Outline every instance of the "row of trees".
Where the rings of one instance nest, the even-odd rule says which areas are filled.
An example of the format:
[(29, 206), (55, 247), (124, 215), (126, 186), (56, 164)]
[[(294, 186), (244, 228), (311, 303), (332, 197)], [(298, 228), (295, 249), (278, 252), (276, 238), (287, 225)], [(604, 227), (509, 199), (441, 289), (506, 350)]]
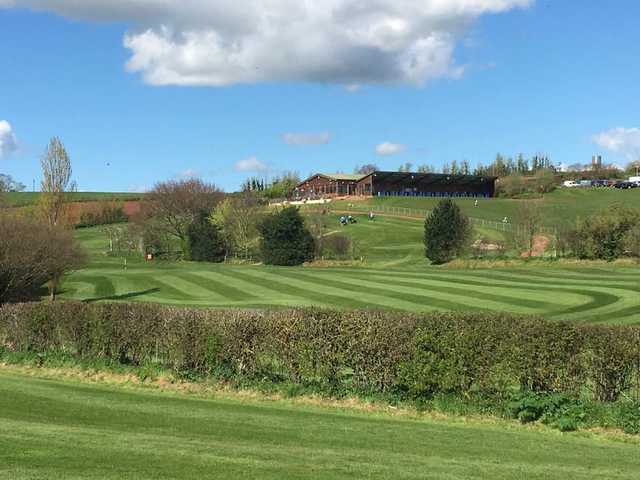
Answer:
[[(294, 265), (313, 259), (315, 251), (314, 239), (297, 209), (287, 208), (267, 215), (259, 192), (249, 191), (225, 195), (214, 185), (198, 179), (161, 182), (146, 196), (140, 213), (134, 217), (129, 228), (129, 237), (140, 236), (144, 254), (177, 256), (195, 261), (221, 262), (233, 257), (244, 260), (260, 257), (265, 264)], [(117, 242), (128, 248), (136, 248), (137, 241)], [(125, 237), (118, 231), (115, 238), (119, 239)]]

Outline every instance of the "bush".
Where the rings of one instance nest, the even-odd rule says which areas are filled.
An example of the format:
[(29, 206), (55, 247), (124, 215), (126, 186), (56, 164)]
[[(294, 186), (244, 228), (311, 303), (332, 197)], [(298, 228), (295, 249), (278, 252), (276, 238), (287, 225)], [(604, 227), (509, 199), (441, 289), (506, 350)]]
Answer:
[[(640, 210), (620, 205), (613, 205), (612, 207), (602, 210), (591, 216), (577, 222), (576, 232), (573, 238), (573, 249), (577, 257), (583, 259), (591, 259), (614, 260), (623, 255), (630, 242), (629, 238), (633, 238), (633, 233), (628, 233), (640, 224)], [(633, 249), (633, 239), (630, 243)]]
[(80, 228), (128, 222), (128, 218), (124, 211), (123, 207), (120, 203), (114, 202), (92, 202), (81, 205), (82, 211), (78, 222), (75, 226)]
[(351, 238), (348, 236), (340, 233), (336, 233), (323, 237), (322, 254), (324, 257), (341, 259), (350, 258), (352, 250), (352, 245)]
[(204, 262), (224, 262), (226, 249), (224, 239), (220, 227), (210, 222), (207, 214), (203, 213), (189, 225), (187, 232), (187, 247), (186, 258), (193, 261)]
[[(640, 429), (640, 413), (637, 403), (615, 401), (624, 394), (631, 397), (640, 377), (640, 357), (637, 344), (640, 334), (639, 327), (599, 327), (566, 324), (504, 314), (433, 313), (421, 315), (392, 312), (341, 312), (318, 309), (270, 311), (235, 311), (191, 309), (144, 304), (93, 304), (73, 303), (13, 304), (0, 307), (0, 355), (40, 355), (43, 359), (61, 356), (141, 366), (148, 372), (167, 367), (181, 377), (195, 379), (205, 374), (238, 381), (271, 382), (289, 385), (292, 391), (308, 388), (334, 395), (353, 393), (385, 395), (425, 403), (446, 397), (459, 404), (473, 398), (486, 411), (504, 411), (523, 422), (541, 421), (567, 432), (590, 422), (588, 405), (610, 405), (614, 420), (600, 420), (632, 432)], [(592, 395), (588, 394), (595, 379), (608, 378), (597, 385)], [(636, 341), (629, 356), (621, 354)]]
[(64, 274), (83, 265), (86, 256), (70, 232), (60, 227), (51, 227), (41, 222), (0, 214), (0, 305), (4, 302), (25, 299), (38, 294), (37, 290), (47, 282), (52, 298), (55, 294), (58, 283)]
[(263, 263), (270, 265), (279, 265), (288, 266), (299, 265), (314, 258), (315, 245), (311, 234), (306, 228), (302, 217), (296, 207), (288, 207), (268, 215), (258, 227), (261, 237), (261, 252)]
[(468, 247), (471, 236), (471, 226), (467, 217), (463, 214), (458, 206), (450, 199), (444, 199), (439, 202), (425, 221), (424, 234), (425, 254), (433, 263), (438, 264), (449, 262), (462, 253)]

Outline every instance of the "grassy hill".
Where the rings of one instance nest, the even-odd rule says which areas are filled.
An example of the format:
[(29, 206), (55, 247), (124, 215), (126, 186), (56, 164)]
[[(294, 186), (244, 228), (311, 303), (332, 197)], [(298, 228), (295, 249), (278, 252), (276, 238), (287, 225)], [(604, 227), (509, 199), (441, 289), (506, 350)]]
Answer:
[(521, 427), (505, 428), (505, 424), (393, 417), (379, 413), (369, 413), (247, 398), (201, 398), (165, 391), (35, 378), (0, 368), (0, 477), (18, 480), (40, 478), (73, 479), (189, 479), (196, 478), (339, 479), (345, 478), (396, 479), (438, 478), (459, 479), (589, 479), (593, 478), (635, 479), (640, 468), (638, 445), (584, 434), (560, 434), (556, 432), (528, 430)]
[[(474, 206), (475, 200), (471, 198), (461, 198), (456, 200), (466, 214), (472, 217), (499, 222), (506, 216), (510, 219), (514, 218), (521, 202), (535, 202), (539, 204), (542, 210), (545, 224), (551, 226), (574, 220), (578, 217), (585, 217), (599, 209), (608, 207), (615, 203), (622, 203), (628, 206), (640, 208), (640, 189), (622, 190), (611, 188), (599, 188), (579, 189), (561, 188), (539, 199), (531, 199), (519, 200), (498, 198), (490, 199), (480, 199), (478, 208)], [(357, 202), (356, 206), (362, 208), (371, 205), (429, 210), (433, 208), (440, 199), (421, 197), (376, 197), (362, 202)], [(353, 202), (343, 201), (335, 204), (340, 207)]]

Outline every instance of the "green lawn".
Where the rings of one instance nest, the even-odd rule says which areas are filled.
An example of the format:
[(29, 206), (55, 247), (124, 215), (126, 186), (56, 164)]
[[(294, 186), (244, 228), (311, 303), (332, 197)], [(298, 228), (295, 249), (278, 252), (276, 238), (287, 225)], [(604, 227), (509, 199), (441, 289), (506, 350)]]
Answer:
[(372, 309), (394, 309), (412, 311), (455, 310), (488, 310), (542, 315), (548, 318), (611, 323), (640, 323), (640, 269), (616, 267), (536, 267), (528, 266), (505, 268), (458, 270), (429, 266), (422, 256), (420, 223), (408, 220), (380, 218), (374, 222), (363, 221), (343, 228), (362, 240), (363, 251), (373, 259), (373, 266), (319, 268), (293, 267), (239, 266), (184, 262), (177, 263), (129, 261), (127, 269), (123, 269), (123, 260), (106, 256), (107, 239), (98, 229), (78, 230), (78, 236), (90, 252), (92, 261), (88, 267), (71, 275), (63, 286), (62, 298), (95, 301), (108, 300), (147, 301), (178, 305), (242, 308), (281, 307), (316, 305), (326, 307)]
[(56, 380), (39, 379), (0, 369), (0, 477), (9, 479), (181, 479), (208, 478), (231, 479), (328, 479), (349, 478), (392, 479), (444, 478), (451, 479), (636, 479), (640, 469), (639, 445), (587, 435), (528, 430), (520, 427), (507, 428), (502, 424), (463, 423), (444, 420), (400, 419), (381, 414), (296, 405), (283, 401), (201, 398), (174, 393)]

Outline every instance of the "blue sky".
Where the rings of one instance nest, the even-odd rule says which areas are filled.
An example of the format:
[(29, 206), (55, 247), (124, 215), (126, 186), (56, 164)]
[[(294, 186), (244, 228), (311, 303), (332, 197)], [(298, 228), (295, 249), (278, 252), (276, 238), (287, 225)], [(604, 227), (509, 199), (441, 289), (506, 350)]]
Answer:
[[(273, 34), (278, 25), (262, 24), (244, 37), (252, 19), (234, 13), (226, 0), (217, 2), (225, 13), (210, 12), (202, 0), (176, 2), (196, 12), (191, 16), (170, 9), (155, 11), (144, 6), (157, 0), (106, 2), (87, 0), (85, 11), (75, 11), (74, 2), (0, 0), (0, 137), (0, 173), (8, 173), (29, 186), (39, 183), (39, 157), (51, 136), (60, 136), (70, 153), (80, 191), (122, 191), (147, 189), (160, 180), (196, 174), (232, 191), (250, 174), (274, 175), (284, 170), (296, 170), (303, 176), (315, 171), (351, 171), (356, 164), (373, 163), (384, 169), (395, 169), (402, 163), (441, 165), (452, 160), (489, 163), (498, 151), (508, 155), (548, 153), (555, 163), (587, 163), (594, 152), (604, 154), (605, 162), (623, 165), (640, 155), (640, 94), (640, 49), (637, 38), (640, 3), (632, 0), (602, 1), (452, 0), (463, 7), (440, 14), (438, 9), (410, 10), (415, 4), (442, 4), (444, 0), (397, 1), (394, 12), (361, 13), (356, 27), (328, 25), (323, 11), (306, 12), (305, 28)], [(242, 38), (242, 70), (228, 58), (230, 39)], [(416, 52), (428, 59), (414, 71), (394, 67)], [(293, 15), (286, 0), (275, 0), (270, 14)], [(353, 7), (351, 0), (327, 0), (338, 6)], [(391, 30), (370, 27), (382, 17)], [(421, 16), (410, 29), (403, 22)], [(479, 12), (477, 5), (497, 5)], [(349, 23), (357, 16), (349, 9)]]

